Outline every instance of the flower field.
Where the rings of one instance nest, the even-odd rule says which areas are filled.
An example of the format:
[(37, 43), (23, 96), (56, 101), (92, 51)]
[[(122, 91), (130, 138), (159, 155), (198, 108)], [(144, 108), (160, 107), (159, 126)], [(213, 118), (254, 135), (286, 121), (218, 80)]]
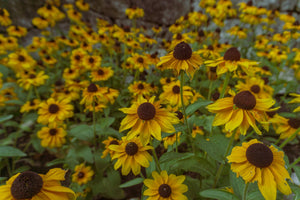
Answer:
[[(76, 0), (74, 4), (64, 4), (57, 0), (48, 0), (37, 11), (31, 23), (40, 31), (32, 35), (26, 28), (15, 24), (6, 8), (0, 6), (0, 26), (5, 32), (0, 33), (0, 200), (19, 200), (23, 199), (42, 200), (102, 200), (115, 199), (148, 200), (206, 200), (210, 199), (233, 200), (253, 200), (300, 199), (300, 30), (299, 15), (254, 6), (251, 1), (235, 5), (229, 0), (199, 0), (200, 11), (192, 11), (176, 20), (171, 26), (142, 27), (139, 22), (145, 15), (143, 9), (133, 6), (124, 11), (130, 22), (130, 26), (118, 25), (97, 17), (95, 25), (83, 18), (83, 13), (88, 12), (91, 6), (82, 0)], [(63, 21), (68, 23), (68, 29), (62, 30), (59, 25)]]

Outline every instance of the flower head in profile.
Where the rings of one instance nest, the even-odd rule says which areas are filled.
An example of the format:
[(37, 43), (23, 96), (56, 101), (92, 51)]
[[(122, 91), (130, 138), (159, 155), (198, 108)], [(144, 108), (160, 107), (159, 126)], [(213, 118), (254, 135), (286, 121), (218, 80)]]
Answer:
[(188, 74), (188, 75), (193, 77), (193, 76), (195, 72), (203, 62), (200, 56), (194, 53), (193, 53), (192, 49), (189, 44), (188, 44), (184, 42), (180, 42), (180, 43), (176, 45), (173, 51), (172, 51), (167, 55), (160, 58), (160, 62), (156, 65), (158, 66), (163, 64), (166, 69), (173, 69), (178, 75), (182, 69), (183, 70)]
[(250, 140), (252, 141), (242, 143), (242, 146), (237, 146), (232, 149), (231, 155), (227, 156), (228, 162), (231, 163), (231, 170), (237, 174), (237, 177), (241, 176), (245, 181), (246, 183), (251, 182), (256, 182), (257, 180), (258, 187), (260, 191), (266, 200), (276, 200), (277, 189), (279, 189), (283, 194), (287, 195), (291, 194), (291, 190), (286, 180), (287, 179), (291, 179), (288, 172), (285, 167), (285, 163), (283, 158), (284, 154), (282, 151), (278, 151), (275, 147), (266, 145), (262, 143), (255, 139)]
[(166, 170), (160, 172), (160, 174), (155, 171), (152, 172), (152, 175), (153, 179), (146, 179), (145, 178), (144, 183), (148, 188), (142, 193), (146, 196), (150, 196), (146, 199), (148, 200), (152, 200), (156, 199), (163, 200), (187, 200), (188, 198), (184, 195), (182, 194), (188, 191), (188, 187), (184, 184), (183, 183), (185, 179), (184, 175), (177, 176), (173, 174), (168, 175)]
[(105, 149), (102, 154), (101, 158), (105, 158), (109, 153), (111, 157), (114, 155), (115, 151), (109, 149), (109, 146), (112, 145), (118, 145), (122, 142), (117, 139), (109, 136), (108, 135), (108, 139), (107, 139), (102, 142), (105, 146)]
[[(289, 95), (295, 98), (293, 99), (288, 103), (300, 103), (300, 94), (295, 93), (292, 93)], [(292, 111), (294, 112), (300, 112), (300, 106), (299, 106)]]
[(239, 66), (247, 73), (249, 72), (249, 68), (258, 64), (257, 62), (241, 58), (241, 56), (239, 50), (235, 47), (231, 47), (225, 52), (224, 56), (214, 60), (209, 60), (204, 63), (207, 67), (217, 67), (217, 69), (216, 71), (218, 76), (222, 74), (228, 72), (226, 71), (232, 72), (237, 70)]
[[(280, 139), (283, 139), (291, 137), (300, 127), (300, 118), (286, 118), (281, 116), (279, 117), (274, 117), (270, 119), (269, 118), (269, 122), (274, 123), (276, 123), (276, 125), (275, 127), (273, 123), (273, 125), (275, 130), (277, 134), (280, 134)], [(298, 132), (298, 135), (300, 135), (300, 132)], [(292, 137), (291, 139), (293, 139)]]
[(149, 143), (151, 136), (152, 136), (158, 140), (161, 140), (161, 132), (172, 133), (176, 131), (173, 125), (179, 122), (179, 121), (175, 114), (170, 112), (166, 109), (161, 107), (160, 102), (155, 102), (155, 95), (148, 100), (147, 100), (140, 96), (137, 101), (129, 108), (121, 108), (120, 110), (128, 115), (121, 121), (120, 132), (125, 131), (123, 130), (131, 129), (127, 134), (127, 139), (131, 139), (140, 134), (140, 138), (143, 145), (145, 145)]
[(46, 175), (36, 173), (31, 171), (27, 171), (17, 174), (13, 176), (7, 181), (5, 185), (0, 186), (0, 200), (20, 200), (18, 199), (43, 200), (49, 199), (70, 200), (76, 200), (75, 194), (72, 190), (68, 188), (61, 185), (61, 181), (65, 180), (65, 175), (66, 171), (58, 168), (50, 169)]
[(89, 181), (92, 180), (93, 174), (94, 176), (94, 171), (92, 170), (90, 166), (85, 166), (85, 165), (83, 162), (82, 164), (78, 165), (75, 166), (75, 172), (72, 176), (72, 181), (78, 183), (80, 185), (85, 184)]
[(135, 176), (136, 175), (140, 174), (141, 168), (141, 166), (146, 168), (150, 166), (150, 162), (152, 161), (152, 157), (151, 156), (148, 152), (147, 150), (153, 149), (153, 147), (148, 145), (143, 145), (141, 142), (139, 137), (136, 137), (129, 140), (126, 139), (126, 137), (123, 137), (121, 142), (119, 143), (121, 144), (111, 144), (108, 148), (113, 151), (115, 152), (112, 156), (111, 160), (117, 159), (116, 164), (115, 162), (114, 169), (116, 170), (122, 166), (122, 175), (128, 175), (131, 170)]
[(207, 106), (207, 109), (211, 112), (216, 113), (216, 115), (213, 122), (213, 126), (219, 126), (225, 124), (225, 130), (230, 132), (237, 128), (241, 129), (240, 130), (241, 134), (245, 135), (250, 125), (254, 129), (256, 133), (261, 134), (261, 132), (256, 125), (256, 121), (263, 122), (267, 121), (266, 111), (271, 111), (270, 108), (275, 104), (274, 100), (270, 98), (266, 99), (258, 99), (249, 91), (242, 91), (235, 95), (235, 96), (223, 98), (218, 100), (212, 104)]

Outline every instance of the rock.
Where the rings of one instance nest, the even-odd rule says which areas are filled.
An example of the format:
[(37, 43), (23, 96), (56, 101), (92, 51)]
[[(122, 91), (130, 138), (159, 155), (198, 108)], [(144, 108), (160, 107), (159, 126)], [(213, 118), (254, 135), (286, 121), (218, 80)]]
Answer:
[(170, 25), (174, 23), (180, 16), (184, 16), (185, 15), (190, 11), (191, 7), (190, 1), (174, 0), (163, 1), (159, 0), (145, 0), (141, 1), (137, 1), (136, 4), (137, 7), (143, 8), (145, 13), (144, 20), (147, 21), (161, 25)]

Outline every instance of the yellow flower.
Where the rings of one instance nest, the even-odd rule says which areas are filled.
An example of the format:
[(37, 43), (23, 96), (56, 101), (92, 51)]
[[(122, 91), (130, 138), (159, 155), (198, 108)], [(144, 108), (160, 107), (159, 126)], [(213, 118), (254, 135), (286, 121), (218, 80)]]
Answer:
[(10, 36), (19, 37), (25, 36), (27, 33), (27, 29), (23, 27), (19, 26), (9, 26), (7, 29), (7, 31)]
[(204, 135), (203, 128), (204, 127), (201, 127), (194, 125), (192, 129), (192, 137), (195, 138), (197, 134)]
[(94, 102), (100, 104), (104, 102), (107, 102), (106, 99), (103, 98), (103, 93), (101, 91), (99, 86), (93, 83), (91, 83), (88, 87), (84, 89), (82, 96), (83, 96), (82, 101), (81, 99), (80, 104), (85, 104), (86, 106), (94, 104), (92, 103)]
[(12, 67), (16, 72), (20, 72), (20, 70), (31, 69), (33, 68), (36, 63), (34, 59), (28, 54), (26, 50), (22, 49), (22, 50), (17, 51), (9, 54), (8, 56), (9, 60), (8, 61), (8, 65)]
[(181, 42), (175, 46), (174, 50), (167, 55), (160, 58), (161, 61), (157, 64), (157, 66), (162, 65), (166, 68), (168, 69), (172, 69), (178, 74), (179, 74), (181, 70), (185, 70), (188, 75), (193, 77), (193, 76), (195, 72), (203, 62), (200, 56), (194, 53), (193, 53), (191, 48), (187, 43), (183, 42)]
[[(177, 139), (178, 144), (180, 141), (181, 132), (178, 132), (163, 138), (164, 146), (165, 149), (168, 149), (168, 145), (169, 146), (173, 145), (176, 141), (176, 137)], [(177, 137), (176, 135), (177, 133)]]
[(150, 166), (149, 162), (153, 161), (151, 156), (148, 152), (147, 150), (152, 149), (154, 148), (151, 146), (142, 145), (142, 144), (139, 138), (137, 137), (127, 140), (125, 136), (124, 138), (123, 136), (121, 144), (118, 145), (112, 144), (108, 147), (111, 150), (116, 152), (112, 155), (112, 160), (117, 159), (117, 161), (114, 166), (115, 171), (116, 170), (122, 166), (122, 175), (128, 175), (131, 170), (135, 176), (136, 175), (140, 174), (141, 168), (141, 166), (146, 167), (146, 168)]
[(225, 52), (224, 56), (219, 58), (215, 60), (211, 60), (205, 61), (205, 63), (204, 64), (209, 67), (216, 67), (217, 65), (217, 74), (218, 76), (228, 71), (232, 72), (237, 70), (238, 66), (241, 66), (243, 70), (247, 73), (248, 73), (249, 67), (259, 64), (257, 62), (248, 60), (246, 59), (242, 59), (240, 53), (237, 48), (233, 47), (231, 48), (230, 48)]
[(44, 71), (41, 71), (37, 73), (33, 71), (34, 72), (28, 73), (27, 74), (27, 75), (20, 76), (20, 79), (18, 79), (17, 83), (23, 88), (26, 90), (28, 90), (33, 86), (37, 87), (45, 84), (45, 82), (49, 77), (49, 76), (44, 74)]
[(56, 122), (60, 122), (64, 120), (73, 116), (73, 105), (69, 104), (69, 99), (66, 99), (58, 101), (52, 98), (49, 98), (48, 100), (41, 103), (38, 112), (39, 116), (37, 120), (38, 123), (46, 124)]
[(10, 14), (9, 13), (5, 8), (0, 8), (0, 25), (3, 26), (8, 26), (12, 23), (10, 18), (9, 17)]
[(89, 181), (92, 180), (93, 174), (94, 176), (94, 171), (92, 170), (90, 166), (85, 166), (85, 165), (83, 162), (82, 164), (78, 165), (75, 166), (75, 172), (72, 176), (72, 181), (78, 183), (80, 185), (85, 184)]
[(99, 67), (95, 69), (91, 72), (90, 78), (91, 77), (93, 82), (102, 81), (108, 80), (109, 78), (113, 76), (114, 72), (111, 68), (112, 67)]
[[(175, 82), (173, 82), (167, 85), (164, 85), (163, 88), (163, 92), (159, 97), (162, 101), (162, 103), (167, 103), (175, 107), (181, 107), (182, 105), (181, 97), (180, 92), (180, 81), (178, 80)], [(193, 97), (192, 88), (188, 86), (183, 86), (183, 99), (184, 105), (188, 105), (191, 98)]]
[[(294, 99), (289, 102), (290, 103), (300, 103), (300, 94), (294, 93), (289, 94), (290, 96), (295, 97)], [(294, 112), (300, 112), (300, 106), (299, 106), (292, 111)]]
[(94, 70), (100, 67), (101, 63), (101, 59), (102, 60), (100, 56), (93, 56), (87, 55), (83, 58), (83, 62), (82, 63), (85, 68), (88, 69)]
[[(276, 127), (275, 125), (274, 128), (277, 134), (280, 134), (280, 139), (283, 139), (291, 137), (297, 130), (299, 127), (300, 129), (300, 119), (298, 118), (288, 118), (288, 119), (281, 116), (280, 117), (269, 119), (269, 122), (274, 123), (276, 123)], [(298, 135), (300, 135), (300, 132), (298, 132)], [(293, 139), (292, 137), (291, 139)]]
[(150, 196), (146, 199), (149, 200), (188, 200), (188, 198), (184, 195), (182, 194), (188, 191), (188, 187), (184, 184), (181, 184), (185, 181), (185, 176), (183, 175), (177, 176), (173, 174), (168, 175), (166, 170), (160, 172), (160, 174), (155, 171), (152, 172), (152, 176), (154, 180), (150, 179), (146, 179), (145, 178), (144, 183), (148, 188), (142, 193), (146, 196)]
[(138, 135), (140, 135), (141, 142), (145, 145), (150, 141), (150, 137), (152, 136), (158, 140), (161, 140), (161, 132), (172, 133), (176, 131), (172, 124), (175, 124), (179, 122), (178, 118), (176, 117), (175, 113), (171, 113), (166, 109), (161, 107), (159, 102), (154, 102), (156, 96), (150, 97), (149, 101), (140, 96), (137, 101), (129, 108), (121, 108), (120, 110), (128, 115), (121, 121), (121, 125), (119, 131), (121, 132), (127, 129), (131, 129), (127, 134), (127, 138), (131, 139)]
[(40, 100), (38, 99), (33, 99), (35, 100), (28, 101), (21, 107), (20, 111), (21, 113), (28, 112), (32, 110), (37, 110), (39, 108)]
[(266, 112), (272, 110), (269, 110), (274, 103), (275, 105), (275, 101), (270, 98), (268, 99), (256, 99), (254, 95), (249, 91), (242, 91), (232, 97), (228, 97), (224, 98), (218, 100), (212, 104), (207, 106), (207, 108), (210, 112), (217, 113), (213, 122), (213, 126), (219, 126), (225, 124), (225, 131), (232, 132), (234, 129), (239, 128), (242, 135), (245, 135), (250, 125), (254, 129), (256, 133), (261, 134), (261, 132), (256, 125), (256, 120), (261, 123), (265, 122), (267, 121)]
[(75, 3), (75, 4), (80, 10), (84, 11), (88, 11), (90, 6), (89, 5), (88, 3), (87, 3), (82, 0), (77, 0)]
[(144, 70), (149, 68), (149, 61), (148, 57), (144, 55), (140, 55), (136, 53), (133, 53), (131, 57), (127, 58), (127, 61), (130, 63), (132, 63), (133, 67), (141, 72), (144, 71)]
[(38, 138), (42, 139), (41, 144), (43, 147), (55, 148), (53, 147), (60, 147), (66, 142), (65, 137), (67, 135), (66, 131), (62, 128), (57, 126), (57, 124), (56, 123), (52, 123), (47, 126), (49, 127), (44, 127), (39, 131), (37, 133)]
[(242, 143), (242, 146), (237, 146), (232, 149), (232, 154), (226, 157), (231, 164), (231, 170), (237, 174), (237, 177), (241, 176), (245, 181), (246, 183), (251, 182), (257, 181), (258, 187), (260, 191), (266, 200), (276, 200), (277, 189), (279, 189), (283, 194), (287, 195), (291, 194), (291, 190), (286, 180), (287, 179), (291, 179), (287, 170), (285, 169), (284, 154), (282, 151), (278, 151), (275, 147), (271, 146), (270, 147), (260, 142), (255, 139), (250, 140), (252, 141)]
[(0, 200), (9, 200), (22, 199), (43, 200), (47, 199), (68, 200), (76, 200), (75, 194), (72, 190), (66, 187), (62, 186), (60, 182), (65, 180), (65, 175), (66, 171), (58, 168), (50, 169), (46, 175), (40, 174), (34, 173), (36, 172), (27, 171), (17, 174), (13, 176), (7, 181), (5, 185), (0, 186)]
[(45, 18), (41, 17), (35, 17), (34, 19), (33, 17), (32, 24), (38, 28), (39, 29), (44, 29), (48, 27), (49, 25), (49, 23)]
[(118, 140), (118, 139), (108, 136), (108, 139), (105, 140), (101, 143), (105, 144), (105, 149), (102, 154), (101, 158), (105, 158), (109, 153), (111, 157), (114, 155), (115, 151), (109, 149), (109, 146), (113, 144), (114, 145), (120, 145), (121, 141)]
[(134, 8), (127, 8), (125, 11), (126, 16), (130, 19), (134, 19), (143, 17), (144, 15), (144, 10), (142, 8), (138, 8), (136, 7)]
[(130, 84), (128, 87), (129, 92), (134, 94), (132, 95), (134, 96), (138, 96), (142, 95), (147, 96), (150, 94), (150, 84), (145, 82), (139, 81), (134, 81), (134, 83)]

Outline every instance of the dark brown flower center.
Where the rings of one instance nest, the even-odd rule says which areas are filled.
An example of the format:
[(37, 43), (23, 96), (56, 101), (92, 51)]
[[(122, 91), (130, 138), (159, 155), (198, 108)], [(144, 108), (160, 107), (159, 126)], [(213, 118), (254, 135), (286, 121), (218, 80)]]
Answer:
[(251, 92), (247, 91), (243, 91), (239, 93), (234, 97), (233, 102), (237, 107), (246, 110), (251, 110), (255, 107), (256, 103), (256, 100), (254, 96)]
[(0, 16), (4, 16), (4, 10), (2, 9), (0, 9)]
[(180, 60), (187, 60), (191, 58), (192, 54), (192, 50), (190, 46), (186, 43), (185, 42), (181, 42), (175, 46), (173, 53), (174, 58)]
[(31, 101), (30, 102), (30, 106), (34, 106), (35, 104), (33, 100)]
[(31, 79), (33, 79), (37, 77), (33, 74), (30, 74), (29, 77)]
[(137, 60), (139, 63), (143, 63), (144, 61), (145, 60), (141, 57), (138, 57)]
[(267, 115), (271, 118), (273, 118), (276, 113), (276, 111), (269, 111), (271, 112), (266, 112)]
[(90, 62), (91, 64), (94, 63), (95, 59), (94, 61), (94, 58), (90, 57), (92, 58), (89, 58), (88, 62), (89, 60), (89, 64)]
[(181, 120), (183, 117), (183, 113), (179, 111), (174, 112), (177, 114), (178, 115), (176, 115), (179, 120)]
[(11, 194), (14, 198), (15, 199), (21, 200), (22, 199), (30, 199), (40, 192), (43, 186), (43, 180), (41, 177), (41, 176), (34, 172), (27, 171), (22, 173), (14, 180), (14, 181), (11, 186)]
[(81, 179), (85, 176), (84, 172), (80, 171), (77, 175), (78, 178)]
[(170, 196), (172, 192), (172, 191), (171, 187), (167, 184), (164, 184), (160, 185), (160, 186), (158, 190), (160, 196), (164, 198), (166, 198), (170, 197)]
[(49, 130), (49, 132), (51, 136), (55, 136), (57, 133), (57, 129), (53, 128)]
[(175, 94), (179, 94), (180, 92), (180, 87), (176, 85), (172, 88), (173, 93)]
[(88, 92), (94, 93), (92, 92), (97, 92), (98, 90), (97, 86), (93, 83), (91, 83), (88, 87)]
[(269, 147), (264, 144), (260, 143), (256, 143), (249, 146), (246, 151), (246, 156), (248, 161), (255, 166), (260, 168), (264, 168), (270, 166), (273, 161), (273, 154)]
[(288, 121), (288, 123), (292, 128), (297, 129), (300, 127), (300, 119), (292, 118), (291, 117)]
[(48, 111), (52, 114), (54, 114), (58, 112), (59, 110), (59, 106), (55, 104), (51, 104), (48, 109)]
[(233, 61), (239, 61), (241, 56), (240, 53), (237, 48), (233, 47), (229, 48), (225, 53), (224, 56), (224, 60)]
[(78, 61), (82, 58), (81, 57), (80, 55), (76, 55), (74, 58)]
[(216, 73), (217, 67), (211, 67), (209, 68), (210, 72)]
[(141, 82), (139, 85), (138, 83), (138, 89), (142, 90), (143, 88), (144, 90), (144, 86)]
[(126, 146), (125, 148), (125, 152), (129, 155), (131, 156), (135, 155), (138, 151), (138, 146), (137, 144), (133, 142), (129, 142)]
[(97, 71), (98, 75), (104, 75), (104, 71), (101, 69), (100, 69)]
[(143, 103), (138, 107), (137, 112), (137, 113), (140, 119), (145, 120), (150, 120), (154, 118), (156, 113), (156, 109), (155, 108), (151, 103), (147, 102), (144, 103)]
[(119, 145), (118, 141), (117, 140), (113, 140), (108, 144), (111, 145)]
[(171, 81), (170, 77), (169, 79), (168, 77), (166, 80), (166, 83), (170, 83)]
[(19, 54), (18, 59), (20, 62), (24, 62), (25, 61), (25, 57), (22, 55), (20, 55)]
[(209, 50), (213, 51), (214, 49), (212, 45), (210, 45), (206, 48)]
[(256, 85), (252, 85), (254, 86), (251, 86), (250, 90), (254, 93), (258, 94), (260, 91), (260, 86)]
[(181, 34), (179, 32), (176, 36), (177, 41), (178, 40), (181, 40), (183, 38)]

